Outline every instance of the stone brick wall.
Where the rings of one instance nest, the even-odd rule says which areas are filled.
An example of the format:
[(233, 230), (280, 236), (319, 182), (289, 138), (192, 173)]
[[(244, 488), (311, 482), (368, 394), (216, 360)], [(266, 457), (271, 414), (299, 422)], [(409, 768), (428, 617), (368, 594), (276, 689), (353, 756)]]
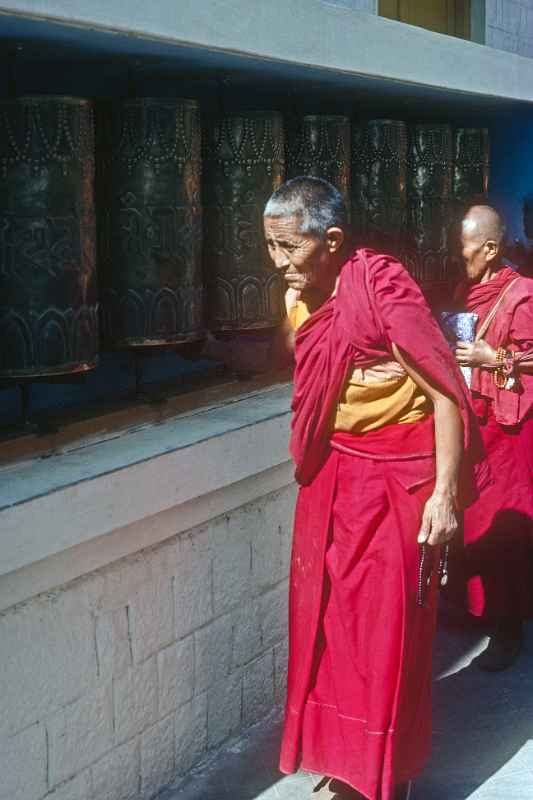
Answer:
[(162, 543), (112, 564), (67, 585), (4, 611), (0, 618), (0, 800), (147, 800), (236, 732), (264, 717), (283, 697), (286, 668), (286, 599), (294, 489), (291, 485)]
[(486, 0), (486, 44), (492, 47), (528, 57), (533, 57), (533, 0)]

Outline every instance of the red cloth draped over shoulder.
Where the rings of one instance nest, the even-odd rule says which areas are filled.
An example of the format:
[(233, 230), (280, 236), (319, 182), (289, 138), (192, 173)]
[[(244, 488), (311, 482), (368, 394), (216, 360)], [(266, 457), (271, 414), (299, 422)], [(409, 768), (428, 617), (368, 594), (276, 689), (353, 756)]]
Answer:
[[(485, 318), (497, 301), (503, 290), (514, 280), (513, 286), (508, 291), (484, 338), (493, 348), (508, 347), (521, 353), (533, 353), (533, 280), (519, 275), (511, 267), (505, 266), (489, 281), (474, 285), (462, 284), (456, 294), (457, 301), (469, 311), (476, 313), (479, 317), (478, 327), (482, 324)], [(523, 374), (520, 377), (521, 388), (519, 392), (498, 389), (494, 383), (492, 371), (473, 369), (471, 390), (493, 402), (493, 412), (497, 422), (504, 425), (516, 425), (530, 415), (533, 409), (533, 375)]]
[(309, 484), (319, 471), (330, 451), (330, 440), (336, 406), (349, 370), (391, 358), (393, 342), (412, 360), (429, 381), (457, 403), (463, 419), (465, 447), (471, 464), (481, 461), (482, 448), (477, 427), (471, 407), (469, 393), (452, 353), (418, 286), (401, 264), (392, 257), (366, 249), (358, 249), (342, 267), (336, 294), (320, 307), (297, 331), (296, 338), (291, 452), (296, 466), (296, 480), (303, 485)]

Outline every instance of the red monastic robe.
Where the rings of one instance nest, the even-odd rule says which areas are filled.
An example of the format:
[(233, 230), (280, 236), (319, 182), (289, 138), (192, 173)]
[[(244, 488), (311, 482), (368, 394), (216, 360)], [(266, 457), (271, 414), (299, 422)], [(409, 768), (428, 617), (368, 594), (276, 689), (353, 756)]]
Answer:
[[(510, 617), (523, 619), (533, 617), (533, 375), (521, 374), (519, 392), (496, 388), (491, 370), (474, 369), (472, 379), (472, 394), (493, 479), (478, 499), (465, 513), (465, 541), (464, 562), (468, 591), (468, 607), (472, 614), (492, 619)], [(533, 280), (519, 276), (509, 267), (504, 267), (491, 281), (470, 287), (462, 287), (462, 300), (467, 310), (478, 313), (480, 326), (503, 290), (511, 281), (515, 282), (503, 299), (502, 304), (484, 337), (494, 348), (503, 347), (524, 353), (533, 350)]]
[(372, 800), (393, 800), (394, 786), (417, 775), (428, 757), (431, 731), (431, 652), (435, 621), (435, 584), (424, 608), (417, 607), (418, 533), (424, 505), (432, 490), (435, 476), (433, 418), (416, 423), (391, 425), (362, 435), (332, 433), (332, 422), (344, 382), (351, 369), (390, 359), (395, 342), (433, 383), (457, 401), (463, 417), (466, 449), (474, 451), (477, 430), (469, 403), (468, 392), (453, 357), (416, 284), (397, 260), (361, 249), (343, 266), (336, 295), (319, 308), (297, 331), (295, 384), (291, 446), (300, 487), (295, 520), (290, 586), (290, 630), (288, 692), (280, 768), (290, 774), (300, 767), (345, 781)]

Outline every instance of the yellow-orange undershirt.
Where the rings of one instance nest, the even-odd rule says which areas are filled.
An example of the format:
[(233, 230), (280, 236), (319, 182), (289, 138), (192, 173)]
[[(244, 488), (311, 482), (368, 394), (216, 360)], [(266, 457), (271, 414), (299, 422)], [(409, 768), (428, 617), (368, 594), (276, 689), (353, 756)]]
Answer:
[[(390, 424), (418, 422), (432, 412), (432, 404), (416, 384), (397, 362), (390, 362), (385, 365), (376, 365), (372, 368), (356, 368), (349, 377), (343, 390), (337, 409), (334, 426), (334, 431), (343, 432), (362, 433)], [(305, 302), (299, 301), (287, 310), (289, 321), (295, 331), (310, 315), (311, 311)], [(392, 373), (393, 377), (381, 377)]]

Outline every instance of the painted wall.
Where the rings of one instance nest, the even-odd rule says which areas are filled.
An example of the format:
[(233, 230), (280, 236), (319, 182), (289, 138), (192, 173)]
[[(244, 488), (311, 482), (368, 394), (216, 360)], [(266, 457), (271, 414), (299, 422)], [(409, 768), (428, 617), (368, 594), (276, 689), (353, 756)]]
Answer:
[[(533, 0), (471, 0), (472, 16), (472, 40), (494, 48), (533, 58)], [(353, 10), (377, 14), (379, 5), (378, 0), (321, 0), (327, 4), (341, 6)]]
[(503, 50), (527, 57), (533, 57), (533, 0), (486, 0), (486, 44), (497, 49)]
[(378, 14), (378, 0), (320, 0), (326, 4), (344, 7), (350, 10), (359, 11), (375, 14)]

